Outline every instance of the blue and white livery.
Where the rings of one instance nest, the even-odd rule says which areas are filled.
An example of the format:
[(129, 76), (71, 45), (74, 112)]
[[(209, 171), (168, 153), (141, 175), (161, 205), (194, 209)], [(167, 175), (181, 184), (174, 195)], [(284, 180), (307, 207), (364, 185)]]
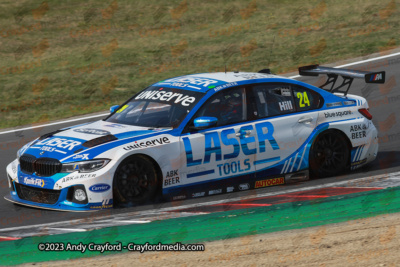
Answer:
[[(337, 175), (345, 170), (358, 168), (375, 159), (378, 151), (377, 131), (371, 120), (367, 102), (364, 98), (342, 92), (330, 92), (299, 81), (271, 74), (264, 70), (258, 73), (235, 72), (194, 74), (165, 80), (154, 84), (137, 94), (121, 105), (112, 107), (110, 115), (103, 120), (58, 130), (40, 137), (24, 146), (18, 151), (17, 158), (7, 166), (7, 177), (11, 193), (4, 198), (14, 203), (48, 209), (75, 211), (89, 211), (144, 203), (160, 196), (173, 200), (179, 200), (277, 185), (309, 179), (310, 175), (321, 177)], [(304, 75), (328, 74), (328, 80), (337, 75), (350, 79), (361, 73), (357, 73), (314, 66), (308, 66), (299, 72)], [(376, 82), (379, 76), (366, 73), (366, 82)]]

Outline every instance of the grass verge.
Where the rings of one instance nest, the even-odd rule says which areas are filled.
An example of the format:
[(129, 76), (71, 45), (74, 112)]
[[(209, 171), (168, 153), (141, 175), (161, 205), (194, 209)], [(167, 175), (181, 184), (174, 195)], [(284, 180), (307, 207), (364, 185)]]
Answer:
[[(94, 243), (103, 245), (108, 242), (116, 245), (121, 243), (121, 247), (126, 246), (130, 243), (141, 244), (156, 244), (160, 242), (164, 244), (173, 244), (177, 242), (189, 244), (240, 237), (286, 230), (303, 228), (343, 222), (385, 214), (400, 212), (400, 187), (391, 188), (313, 200), (280, 204), (267, 207), (261, 207), (214, 213), (203, 215), (157, 221), (145, 224), (139, 224), (123, 226), (118, 226), (84, 232), (47, 236), (30, 237), (14, 241), (0, 242), (0, 265), (13, 265), (31, 262), (38, 262), (70, 259), (118, 253), (114, 251), (99, 252), (87, 250), (83, 253), (64, 249), (63, 251), (40, 251), (39, 246), (44, 243), (55, 243), (64, 244), (64, 248), (68, 248), (68, 243), (74, 245)], [(57, 247), (61, 248), (61, 245), (52, 245)], [(121, 251), (127, 252), (127, 248)], [(143, 253), (137, 256), (142, 257)]]
[(170, 77), (192, 73), (224, 71), (225, 64), (228, 70), (254, 71), (268, 67), (276, 73), (289, 72), (304, 64), (333, 62), (387, 50), (398, 45), (400, 24), (399, 3), (393, 0), (352, 2), (327, 0), (289, 1), (206, 1), (175, 0), (164, 4), (154, 0), (129, 1), (125, 0), (89, 1), (19, 1), (0, 2), (0, 85), (0, 128), (36, 123), (105, 110), (111, 105), (120, 103), (136, 92), (155, 82)]

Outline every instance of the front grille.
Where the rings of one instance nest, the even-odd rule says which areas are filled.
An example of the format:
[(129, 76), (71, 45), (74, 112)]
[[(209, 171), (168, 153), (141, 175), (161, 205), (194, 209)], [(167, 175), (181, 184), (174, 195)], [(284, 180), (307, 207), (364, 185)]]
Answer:
[(37, 159), (33, 156), (28, 154), (25, 154), (21, 156), (20, 161), (20, 165), (21, 169), (24, 173), (31, 174), (34, 172), (39, 176), (51, 176), (61, 171), (62, 165), (58, 160), (50, 158), (41, 158)]
[(41, 203), (46, 204), (54, 204), (58, 201), (61, 190), (56, 190), (37, 188), (27, 186), (17, 183), (15, 183), (16, 189), (18, 195), (21, 199), (33, 202)]
[(33, 172), (33, 163), (36, 159), (37, 158), (33, 156), (28, 154), (25, 154), (20, 157), (20, 166), (22, 171), (28, 174), (32, 174)]
[(38, 158), (33, 164), (33, 168), (37, 175), (42, 176), (51, 176), (57, 173), (61, 170), (62, 166), (62, 165), (58, 160), (49, 158)]

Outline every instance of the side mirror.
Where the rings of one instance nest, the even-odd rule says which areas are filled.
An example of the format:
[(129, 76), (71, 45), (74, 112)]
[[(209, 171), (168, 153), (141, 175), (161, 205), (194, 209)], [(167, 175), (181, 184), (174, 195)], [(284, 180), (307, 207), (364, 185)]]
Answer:
[(208, 128), (216, 125), (218, 121), (218, 119), (214, 117), (199, 117), (194, 120), (194, 129), (198, 129), (199, 130)]
[(115, 105), (111, 107), (110, 108), (110, 113), (114, 113), (116, 109), (117, 110), (119, 107), (119, 105)]

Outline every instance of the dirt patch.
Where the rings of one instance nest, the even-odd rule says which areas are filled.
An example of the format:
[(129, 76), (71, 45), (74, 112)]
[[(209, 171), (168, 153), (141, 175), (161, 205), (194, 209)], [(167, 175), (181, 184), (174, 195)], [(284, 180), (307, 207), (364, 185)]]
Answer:
[[(130, 265), (161, 266), (213, 266), (217, 264), (228, 266), (258, 266), (262, 265), (269, 266), (400, 266), (400, 257), (398, 253), (400, 249), (400, 239), (398, 234), (400, 225), (400, 213), (396, 213), (342, 223), (304, 229), (291, 230), (266, 234), (249, 236), (205, 243), (206, 252), (164, 252), (128, 253), (67, 261), (49, 262), (41, 264), (35, 264), (35, 266), (70, 266), (74, 263), (78, 266), (126, 266)], [(33, 264), (27, 264), (26, 266), (33, 266)]]

